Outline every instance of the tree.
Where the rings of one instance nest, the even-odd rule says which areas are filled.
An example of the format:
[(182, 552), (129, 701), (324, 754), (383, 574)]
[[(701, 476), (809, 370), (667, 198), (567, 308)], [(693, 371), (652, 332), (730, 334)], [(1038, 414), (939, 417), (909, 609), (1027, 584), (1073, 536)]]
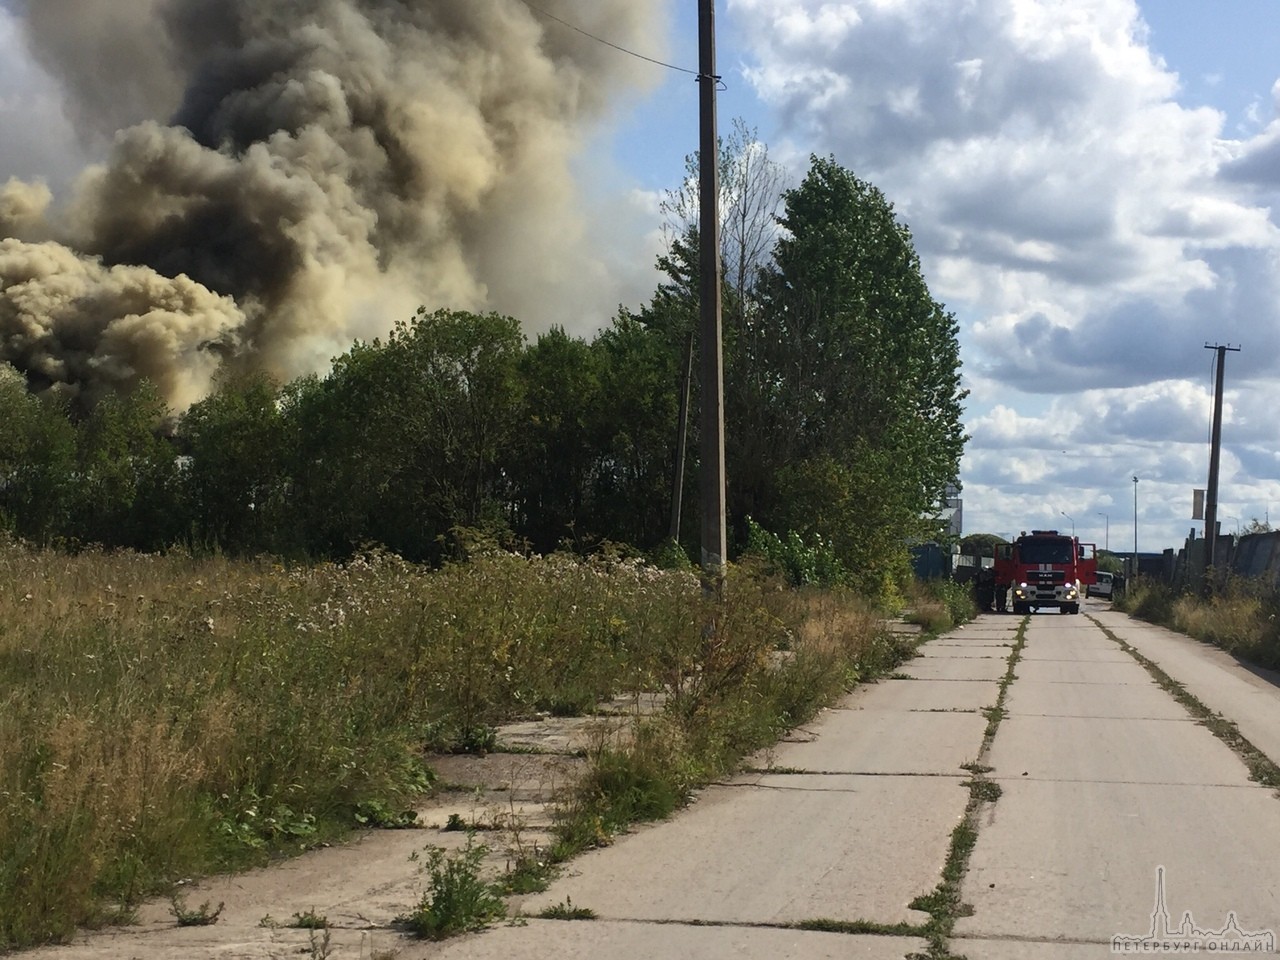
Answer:
[(514, 531), (529, 541), (535, 550), (552, 551), (577, 530), (590, 509), (593, 482), (600, 459), (597, 443), (603, 410), (617, 410), (605, 398), (602, 382), (603, 355), (582, 340), (569, 337), (562, 328), (552, 328), (524, 352), (519, 364), (523, 385), (524, 408), (517, 428), (514, 461), (509, 475)]
[[(778, 236), (777, 216), (787, 179), (786, 169), (770, 158), (767, 145), (760, 139), (756, 128), (749, 127), (741, 117), (734, 119), (729, 137), (719, 142), (720, 232), (728, 326), (738, 326), (750, 304), (751, 295)], [(659, 268), (696, 302), (697, 284), (700, 156), (696, 152), (685, 157), (685, 177), (678, 189), (667, 191), (661, 204), (668, 253), (659, 259)]]
[(1005, 539), (997, 534), (985, 533), (974, 533), (962, 537), (959, 542), (961, 553), (969, 556), (994, 557), (995, 547), (1007, 543)]
[(737, 390), (728, 403), (732, 510), (736, 516), (751, 514), (765, 527), (811, 519), (808, 526), (843, 551), (842, 560), (873, 585), (885, 582), (882, 570), (902, 569), (906, 539), (924, 530), (926, 515), (943, 500), (948, 485), (956, 481), (963, 445), (957, 328), (953, 316), (930, 296), (908, 229), (899, 222), (883, 194), (830, 159), (813, 157), (805, 181), (784, 195), (783, 233), (758, 287), (759, 309), (726, 358), (727, 378)]
[(507, 479), (523, 401), (519, 362), (525, 345), (517, 320), (499, 315), (420, 310), (410, 322), (397, 324), (385, 342), (358, 343), (336, 360), (328, 377), (304, 381), (286, 393), (284, 406), (291, 433), (298, 438), (294, 471), (297, 498), (310, 548), (330, 555), (347, 553), (370, 540), (417, 560), (440, 556), (440, 540), (455, 526), (501, 525), (508, 511)]
[(75, 465), (75, 430), (69, 419), (68, 405), (56, 397), (42, 398), (28, 393), (25, 377), (8, 364), (0, 364), (0, 526), (41, 545), (67, 533), (73, 504)]
[(284, 421), (279, 408), (279, 388), (262, 376), (232, 377), (219, 384), (214, 393), (191, 407), (180, 421), (179, 440), (187, 458), (183, 476), (190, 532), (198, 544), (236, 552), (278, 551), (285, 546), (284, 504), (288, 481), (286, 466), (289, 458)]
[(176, 454), (172, 444), (161, 434), (172, 418), (166, 403), (152, 384), (144, 381), (129, 390), (102, 394), (76, 429), (77, 456), (74, 510), (69, 533), (72, 538), (118, 548), (157, 549), (172, 543), (180, 528)]
[(593, 474), (590, 508), (583, 517), (584, 532), (648, 549), (656, 546), (667, 537), (676, 437), (680, 351), (673, 350), (668, 339), (625, 310), (590, 344), (599, 364), (602, 402), (594, 434), (598, 460)]

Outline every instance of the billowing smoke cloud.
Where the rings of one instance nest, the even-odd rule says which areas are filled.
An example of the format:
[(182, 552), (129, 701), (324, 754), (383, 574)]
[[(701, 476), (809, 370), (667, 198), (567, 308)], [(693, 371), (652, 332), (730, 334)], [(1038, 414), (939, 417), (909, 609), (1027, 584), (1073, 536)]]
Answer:
[(284, 379), (318, 367), (355, 337), (379, 334), (418, 305), (504, 310), (534, 321), (565, 320), (547, 308), (544, 275), (570, 275), (581, 233), (569, 163), (589, 119), (601, 115), (615, 92), (644, 78), (641, 65), (545, 17), (541, 10), (611, 39), (653, 49), (655, 5), (647, 0), (539, 0), (538, 10), (513, 0), (33, 0), (21, 13), (29, 45), (43, 66), (63, 83), (68, 113), (87, 144), (110, 142), (106, 163), (85, 172), (70, 202), (55, 210), (47, 188), (14, 180), (0, 189), (0, 359), (16, 364), (35, 386), (94, 392), (145, 376), (157, 382), (177, 407), (202, 396), (221, 365), (260, 369)]

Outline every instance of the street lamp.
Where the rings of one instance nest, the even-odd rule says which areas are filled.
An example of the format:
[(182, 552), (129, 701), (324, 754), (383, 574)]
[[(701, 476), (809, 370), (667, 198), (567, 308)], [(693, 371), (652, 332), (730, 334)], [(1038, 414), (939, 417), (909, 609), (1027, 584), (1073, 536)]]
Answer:
[(1097, 512), (1097, 515), (1100, 515), (1104, 517), (1105, 525), (1105, 534), (1104, 549), (1109, 552), (1109, 514), (1102, 512)]
[(1071, 524), (1072, 528), (1072, 536), (1075, 536), (1074, 519), (1061, 510), (1059, 513), (1064, 517), (1068, 519)]
[(1239, 537), (1240, 530), (1239, 529), (1239, 518), (1234, 516), (1227, 515), (1226, 519), (1234, 520), (1236, 529), (1236, 536)]
[(1136, 475), (1132, 477), (1134, 485), (1134, 536), (1133, 563), (1130, 575), (1136, 577), (1138, 570), (1138, 487), (1139, 479)]

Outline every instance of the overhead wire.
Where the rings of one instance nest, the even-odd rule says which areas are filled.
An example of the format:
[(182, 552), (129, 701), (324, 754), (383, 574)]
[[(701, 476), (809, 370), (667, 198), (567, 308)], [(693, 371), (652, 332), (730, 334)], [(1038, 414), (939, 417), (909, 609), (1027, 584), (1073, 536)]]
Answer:
[[(686, 68), (653, 58), (622, 46), (590, 32), (549, 12), (528, 0), (522, 0), (528, 8), (538, 14), (588, 38), (618, 51), (624, 54), (664, 68), (694, 76), (700, 80), (705, 76), (700, 71)], [(711, 76), (722, 89), (724, 85), (720, 76)]]

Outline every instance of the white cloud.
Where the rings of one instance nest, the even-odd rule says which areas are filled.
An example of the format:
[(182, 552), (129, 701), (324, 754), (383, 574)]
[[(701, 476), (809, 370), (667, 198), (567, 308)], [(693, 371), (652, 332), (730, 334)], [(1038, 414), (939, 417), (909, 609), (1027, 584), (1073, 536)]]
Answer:
[[(1224, 136), (1222, 112), (1180, 105), (1178, 77), (1147, 45), (1147, 31), (1134, 0), (842, 0), (728, 0), (753, 42), (749, 76), (761, 98), (785, 117), (797, 150), (827, 153), (884, 190), (914, 233), (933, 292), (958, 313), (970, 398), (968, 427), (973, 437), (965, 464), (966, 526), (1026, 527), (1039, 520), (1017, 518), (1051, 490), (1092, 507), (1119, 498), (1135, 472), (1146, 481), (1139, 507), (1170, 544), (1187, 531), (1182, 492), (1204, 484), (1211, 396), (1205, 340), (1246, 345), (1229, 363), (1229, 386), (1263, 382), (1280, 371), (1280, 119), (1241, 142)], [(1280, 482), (1280, 463), (1258, 444), (1255, 392), (1251, 387), (1225, 418), (1242, 446), (1224, 485)], [(843, 29), (822, 31), (839, 11)]]

